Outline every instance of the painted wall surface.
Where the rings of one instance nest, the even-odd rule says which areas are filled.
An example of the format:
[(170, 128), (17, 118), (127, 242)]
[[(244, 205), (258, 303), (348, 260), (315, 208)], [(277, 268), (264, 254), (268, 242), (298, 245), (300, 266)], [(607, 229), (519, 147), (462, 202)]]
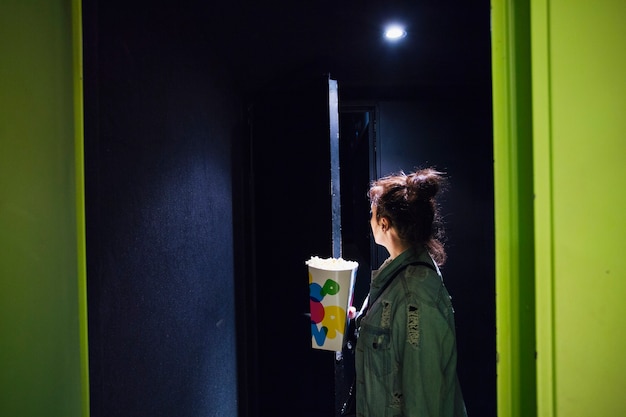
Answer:
[(0, 416), (68, 417), (84, 415), (82, 410), (88, 410), (86, 384), (81, 382), (81, 376), (87, 369), (81, 349), (81, 327), (87, 317), (79, 313), (84, 277), (81, 272), (83, 240), (81, 235), (81, 202), (82, 158), (75, 148), (83, 138), (75, 128), (75, 121), (80, 119), (80, 110), (75, 113), (75, 97), (79, 97), (81, 89), (75, 89), (75, 41), (71, 36), (77, 24), (70, 0), (45, 0), (39, 1), (0, 1), (0, 152)]
[(530, 47), (530, 5), (528, 0), (508, 1), (492, 1), (492, 59), (494, 142), (494, 176), (496, 251), (496, 320), (498, 415), (528, 417), (536, 415), (536, 384), (535, 301), (534, 262), (533, 167)]
[(108, 1), (84, 1), (86, 204), (91, 417), (164, 416), (190, 417), (233, 416), (238, 414), (238, 378), (235, 309), (233, 187), (235, 151), (241, 137), (243, 107), (224, 66), (215, 57), (215, 46), (206, 38), (204, 16), (194, 16), (194, 9), (171, 3)]
[(257, 398), (258, 416), (278, 416), (286, 413), (304, 417), (330, 416), (334, 414), (334, 352), (312, 348), (311, 337), (310, 297), (307, 267), (305, 263), (312, 255), (326, 258), (332, 256), (332, 205), (329, 190), (330, 178), (329, 81), (326, 75), (307, 74), (291, 79), (280, 79), (254, 97), (250, 107), (251, 169), (249, 175), (253, 196), (252, 205), (254, 212), (254, 270), (244, 287), (255, 287), (254, 302), (249, 308), (248, 334), (254, 335), (255, 349), (247, 365), (258, 375), (257, 381), (252, 381)]
[(623, 159), (626, 148), (626, 55), (622, 52), (626, 38), (626, 3), (619, 1), (572, 2), (565, 0), (533, 1), (533, 49), (535, 85), (535, 163), (538, 225), (549, 231), (537, 229), (537, 235), (542, 237), (537, 246), (538, 323), (551, 323), (551, 331), (540, 332), (538, 342), (540, 415), (565, 417), (626, 415), (626, 401), (622, 392), (626, 381), (626, 336), (623, 330), (626, 311), (626, 258), (623, 245), (626, 234), (626, 193), (624, 189), (626, 166)]

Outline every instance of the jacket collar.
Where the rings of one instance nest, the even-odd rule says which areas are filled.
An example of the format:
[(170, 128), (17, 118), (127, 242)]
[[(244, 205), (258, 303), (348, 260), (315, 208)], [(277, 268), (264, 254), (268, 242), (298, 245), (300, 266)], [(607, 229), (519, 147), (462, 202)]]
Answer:
[(381, 266), (379, 269), (372, 272), (372, 279), (370, 293), (370, 299), (376, 299), (380, 290), (385, 286), (387, 281), (393, 277), (397, 271), (409, 264), (418, 261), (433, 263), (431, 256), (425, 248), (409, 248), (392, 260), (387, 259)]

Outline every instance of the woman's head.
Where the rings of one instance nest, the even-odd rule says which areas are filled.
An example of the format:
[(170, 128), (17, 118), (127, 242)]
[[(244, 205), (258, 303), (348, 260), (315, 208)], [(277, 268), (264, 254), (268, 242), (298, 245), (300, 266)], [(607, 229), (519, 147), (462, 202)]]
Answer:
[(441, 241), (443, 232), (439, 217), (438, 207), (436, 197), (444, 182), (443, 174), (431, 168), (427, 168), (408, 174), (401, 172), (397, 174), (389, 175), (372, 182), (369, 192), (369, 199), (376, 217), (375, 222), (385, 217), (390, 227), (394, 227), (400, 239), (410, 245), (415, 247), (426, 246), (437, 263), (441, 266), (445, 261), (446, 255)]

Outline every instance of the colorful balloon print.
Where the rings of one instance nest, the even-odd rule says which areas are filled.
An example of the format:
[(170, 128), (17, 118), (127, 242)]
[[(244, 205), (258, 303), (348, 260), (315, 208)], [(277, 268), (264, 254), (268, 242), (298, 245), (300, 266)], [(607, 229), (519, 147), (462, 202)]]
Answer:
[(316, 283), (312, 282), (310, 278), (310, 286), (309, 284), (310, 296), (311, 328), (313, 338), (319, 347), (325, 344), (326, 339), (334, 339), (338, 333), (343, 334), (344, 330), (346, 313), (342, 307), (333, 305), (329, 306), (324, 306), (321, 302), (326, 295), (336, 295), (340, 290), (340, 286), (336, 281), (329, 279), (325, 281), (323, 287)]

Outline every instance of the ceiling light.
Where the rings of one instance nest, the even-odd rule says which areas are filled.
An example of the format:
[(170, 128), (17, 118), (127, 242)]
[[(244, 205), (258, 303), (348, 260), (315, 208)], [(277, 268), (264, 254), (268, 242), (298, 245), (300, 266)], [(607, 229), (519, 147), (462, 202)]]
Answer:
[(403, 26), (398, 25), (398, 24), (388, 26), (385, 30), (384, 35), (387, 40), (394, 41), (404, 38), (407, 34), (407, 33)]

